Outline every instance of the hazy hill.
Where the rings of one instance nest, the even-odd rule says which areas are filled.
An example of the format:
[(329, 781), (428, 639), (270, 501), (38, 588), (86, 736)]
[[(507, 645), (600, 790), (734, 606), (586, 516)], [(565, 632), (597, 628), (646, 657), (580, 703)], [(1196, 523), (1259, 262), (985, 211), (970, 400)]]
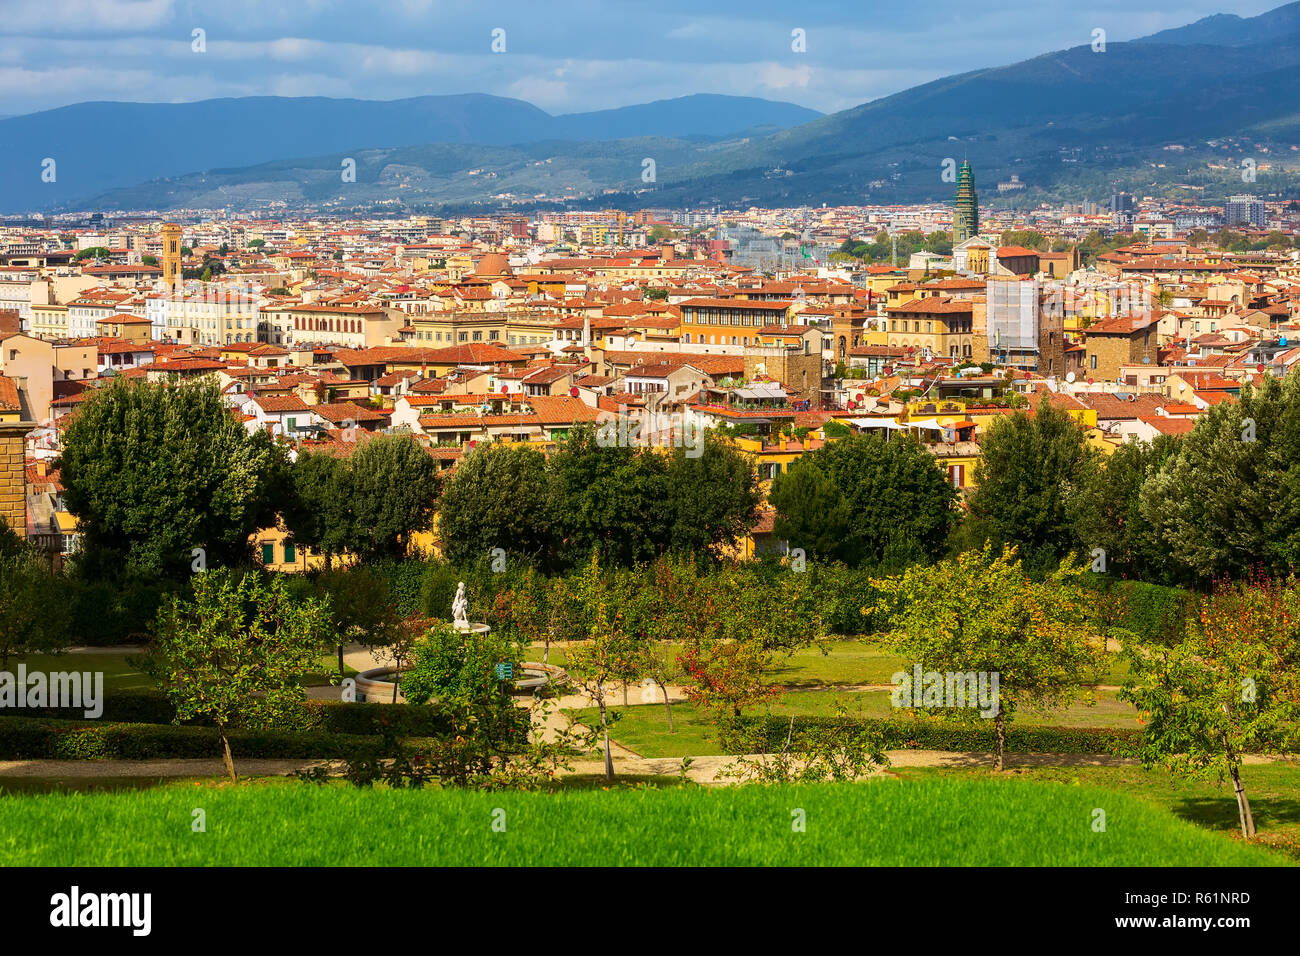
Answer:
[[(324, 98), (251, 97), (218, 99), (179, 104), (90, 102), (4, 119), (0, 123), (0, 209), (40, 208), (89, 198), (111, 188), (220, 168), (241, 167), (297, 156), (310, 156), (379, 147), (399, 147), (431, 142), (496, 146), (562, 139), (587, 140), (615, 139), (631, 135), (716, 138), (752, 130), (765, 133), (821, 116), (815, 111), (791, 104), (746, 97), (699, 95), (601, 111), (553, 116), (524, 101), (479, 93), (382, 101)], [(56, 182), (43, 183), (40, 174), (45, 157), (55, 159)]]

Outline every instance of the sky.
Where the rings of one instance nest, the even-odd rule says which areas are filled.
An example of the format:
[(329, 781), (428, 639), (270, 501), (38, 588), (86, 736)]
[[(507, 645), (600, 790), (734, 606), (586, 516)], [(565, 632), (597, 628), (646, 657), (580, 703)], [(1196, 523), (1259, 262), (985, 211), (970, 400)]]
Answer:
[[(524, 99), (553, 114), (602, 109), (697, 93), (723, 93), (789, 101), (828, 113), (944, 76), (1014, 62), (1054, 50), (1091, 43), (1094, 29), (1105, 29), (1107, 42), (1128, 40), (1224, 11), (1250, 17), (1280, 5), (1282, 0), (1022, 0), (826, 0), (719, 2), (704, 0), (595, 0), (442, 2), (435, 0), (0, 0), (0, 117), (93, 100), (172, 102), (247, 95), (321, 96), (394, 99), (420, 95), (480, 92)], [(796, 51), (795, 31), (802, 31), (804, 50)]]

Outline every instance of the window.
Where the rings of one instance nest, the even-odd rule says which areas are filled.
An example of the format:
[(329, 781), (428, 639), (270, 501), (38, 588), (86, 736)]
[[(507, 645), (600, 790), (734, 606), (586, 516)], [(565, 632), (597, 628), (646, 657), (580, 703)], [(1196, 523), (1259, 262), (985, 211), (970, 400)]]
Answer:
[(274, 563), (274, 544), (269, 542), (263, 544), (261, 549), (262, 553), (262, 563), (265, 565), (270, 565)]
[(283, 546), (284, 561), (287, 563), (294, 563), (296, 559), (296, 550), (295, 545), (291, 542), (286, 541)]
[(1097, 356), (1093, 354), (1090, 358), (1090, 368), (1094, 370), (1097, 368)]

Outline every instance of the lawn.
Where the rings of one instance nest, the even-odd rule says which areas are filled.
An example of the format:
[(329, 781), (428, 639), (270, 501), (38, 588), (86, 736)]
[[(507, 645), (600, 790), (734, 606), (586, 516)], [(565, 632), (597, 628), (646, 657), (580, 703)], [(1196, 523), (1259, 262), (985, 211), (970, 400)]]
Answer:
[[(799, 786), (720, 788), (685, 787), (563, 791), (555, 793), (366, 790), (283, 781), (239, 786), (193, 785), (90, 795), (57, 793), (7, 798), (0, 833), (0, 865), (94, 866), (569, 865), (796, 865), (1189, 866), (1286, 865), (1287, 858), (1199, 828), (1164, 808), (1118, 791), (1021, 779), (966, 777)], [(191, 832), (194, 808), (206, 811), (206, 833)], [(1093, 831), (1094, 808), (1106, 808), (1106, 832)], [(340, 821), (384, 821), (381, 827), (341, 828)], [(799, 818), (807, 822), (803, 833), (792, 826)]]
[(134, 652), (130, 654), (123, 652), (99, 653), (32, 654), (9, 663), (9, 670), (15, 671), (19, 663), (24, 664), (28, 672), (102, 672), (104, 676), (105, 691), (150, 689), (155, 686), (151, 678), (128, 664), (128, 657), (139, 656)]
[[(616, 688), (613, 695), (614, 705), (610, 710), (618, 715), (610, 737), (629, 749), (644, 757), (673, 757), (716, 754), (720, 752), (712, 722), (688, 701), (673, 704), (674, 732), (669, 733), (667, 713), (662, 705), (643, 705), (621, 706), (621, 697)], [(771, 703), (769, 712), (776, 715), (833, 715), (840, 704), (851, 714), (874, 718), (887, 718), (895, 713), (887, 691), (854, 692), (850, 691), (809, 690), (784, 692)], [(1017, 713), (1012, 723), (1016, 726), (1051, 726), (1120, 729), (1137, 728), (1136, 713), (1129, 705), (1116, 699), (1114, 692), (1098, 692), (1095, 706), (1080, 702), (1061, 710), (1042, 712), (1024, 710)], [(598, 710), (589, 708), (577, 712), (583, 722), (594, 725), (600, 720)]]
[[(19, 663), (25, 664), (27, 672), (104, 672), (104, 687), (107, 692), (122, 690), (149, 690), (156, 686), (151, 678), (129, 664), (128, 658), (140, 656), (138, 652), (109, 652), (97, 653), (32, 654), (10, 662), (9, 671), (15, 671)], [(327, 684), (338, 675), (337, 660), (332, 653), (321, 658), (321, 671), (303, 675), (302, 682), (307, 686)], [(345, 676), (355, 676), (357, 672), (351, 666), (345, 666)]]
[[(1018, 779), (1075, 786), (1099, 787), (1136, 797), (1172, 812), (1176, 816), (1201, 827), (1239, 840), (1240, 834), (1237, 806), (1230, 783), (1220, 784), (1213, 779), (1186, 778), (1158, 770), (1145, 770), (1139, 767), (1094, 767), (1021, 767), (1003, 774)], [(1276, 762), (1268, 764), (1252, 764), (1242, 767), (1242, 776), (1261, 843), (1300, 861), (1300, 763)], [(993, 771), (965, 768), (899, 768), (895, 771), (902, 780), (917, 782), (938, 779), (979, 779), (995, 775)]]
[[(802, 648), (788, 655), (775, 654), (775, 664), (767, 676), (770, 682), (793, 688), (856, 685), (883, 685), (892, 683), (892, 675), (900, 671), (910, 671), (911, 663), (903, 657), (887, 649), (877, 640), (869, 638), (851, 638), (827, 641), (821, 647), (813, 646)], [(1107, 685), (1121, 685), (1128, 672), (1127, 664), (1116, 654), (1112, 654), (1100, 683)], [(563, 667), (566, 659), (564, 647), (551, 647), (549, 663)], [(530, 646), (529, 659), (540, 661), (544, 652), (541, 644)]]

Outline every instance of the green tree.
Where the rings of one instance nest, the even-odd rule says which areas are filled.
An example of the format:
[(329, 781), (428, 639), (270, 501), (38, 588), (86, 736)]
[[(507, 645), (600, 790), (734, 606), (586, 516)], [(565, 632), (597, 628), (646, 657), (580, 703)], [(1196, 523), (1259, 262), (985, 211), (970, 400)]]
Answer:
[(1243, 837), (1255, 836), (1255, 823), (1240, 773), (1243, 756), (1248, 751), (1295, 753), (1300, 737), (1300, 595), (1295, 577), (1282, 581), (1265, 579), (1220, 582), (1209, 595), (1199, 598), (1183, 641), (1173, 644), (1125, 642), (1125, 653), (1133, 675), (1119, 696), (1136, 706), (1147, 723), (1137, 753), (1145, 766), (1161, 765), (1188, 775), (1210, 775), (1232, 779)]
[(484, 559), (497, 547), (525, 561), (545, 559), (550, 539), (550, 519), (546, 506), (548, 483), (546, 458), (541, 452), (524, 444), (504, 445), (491, 444), (474, 449), (464, 457), (446, 484), (438, 506), (438, 531), (444, 554), (451, 563), (468, 563)]
[(202, 720), (215, 724), (220, 737), (226, 769), (233, 782), (237, 777), (227, 733), (233, 728), (283, 728), (300, 720), (304, 695), (300, 677), (318, 667), (320, 656), (330, 648), (329, 607), (315, 600), (295, 601), (283, 577), (252, 571), (216, 568), (194, 575), (190, 597), (170, 596), (159, 611), (144, 666), (176, 706), (177, 721)]
[(674, 448), (667, 457), (665, 507), (672, 523), (668, 531), (669, 546), (678, 553), (707, 554), (720, 547), (734, 547), (755, 522), (761, 497), (752, 460), (734, 445), (710, 433), (696, 434), (701, 443), (694, 449)]
[(1141, 508), (1141, 493), (1146, 481), (1177, 453), (1180, 438), (1160, 434), (1153, 442), (1126, 442), (1109, 455), (1091, 459), (1079, 475), (1067, 505), (1077, 540), (1086, 554), (1098, 548), (1104, 550), (1107, 571), (1138, 578), (1163, 578), (1167, 573), (1168, 549)]
[[(956, 517), (956, 492), (933, 457), (918, 440), (904, 434), (887, 439), (874, 435), (857, 435), (836, 441), (800, 458), (789, 471), (775, 478), (770, 498), (777, 511), (776, 533), (791, 545), (854, 565), (864, 562), (901, 561), (931, 557), (939, 553)], [(799, 475), (804, 468), (814, 468), (816, 473)], [(838, 535), (839, 545), (829, 546)]]
[[(63, 579), (52, 572), (44, 561), (33, 551), (20, 543), (18, 547), (6, 547), (0, 551), (0, 671), (6, 671), (11, 657), (21, 658), (33, 653), (55, 653), (64, 649), (71, 643), (69, 631), (70, 617)], [(3, 530), (13, 535), (5, 525)]]
[(788, 542), (792, 548), (801, 548), (809, 555), (818, 558), (833, 559), (840, 554), (847, 539), (852, 516), (849, 503), (834, 482), (811, 459), (798, 463), (773, 483), (770, 501), (776, 512), (773, 529), (775, 536)]
[(615, 779), (610, 738), (609, 690), (612, 683), (626, 678), (633, 665), (635, 645), (625, 625), (625, 619), (621, 613), (619, 596), (602, 579), (597, 555), (593, 553), (589, 563), (575, 583), (577, 597), (584, 607), (584, 616), (590, 627), (586, 640), (571, 647), (566, 660), (566, 670), (575, 689), (585, 694), (598, 708), (603, 738), (606, 780), (611, 782)]
[(981, 458), (975, 469), (975, 488), (968, 497), (969, 510), (979, 532), (996, 545), (1015, 545), (1030, 565), (1051, 564), (1075, 548), (1075, 535), (1066, 507), (1067, 500), (1090, 466), (1094, 453), (1088, 446), (1083, 428), (1066, 412), (1053, 407), (1045, 393), (1030, 413), (1018, 412), (995, 419), (981, 440)]
[(155, 384), (119, 378), (92, 393), (65, 427), (63, 452), (58, 461), (68, 509), (78, 517), (88, 568), (104, 574), (123, 566), (127, 572), (156, 577), (178, 578), (190, 572), (194, 549), (203, 549), (206, 564), (232, 563), (248, 559), (250, 535), (258, 528), (274, 524), (277, 506), (286, 494), (289, 471), (287, 453), (262, 430), (250, 435), (224, 404), (219, 387), (213, 381)]
[(603, 446), (593, 427), (581, 426), (571, 431), (566, 441), (552, 453), (548, 463), (548, 517), (554, 530), (552, 559), (556, 566), (573, 566), (598, 550), (612, 564), (626, 566), (653, 558), (667, 547), (672, 519), (663, 506), (667, 494), (665, 457), (657, 452), (619, 445)]
[(148, 266), (159, 266), (159, 261), (157, 257), (152, 255), (142, 255), (141, 260), (142, 264)]
[[(1043, 581), (1035, 581), (1026, 573), (1012, 548), (995, 554), (988, 546), (930, 566), (913, 566), (899, 576), (872, 582), (882, 593), (875, 610), (890, 621), (889, 643), (925, 673), (988, 675), (988, 686), (997, 675), (996, 698), (993, 702), (997, 770), (1003, 770), (1007, 727), (1020, 707), (1047, 708), (1073, 702), (1084, 684), (1095, 681), (1104, 657), (1104, 642), (1094, 637), (1087, 598), (1079, 587), (1080, 570), (1068, 559)], [(907, 675), (913, 706), (919, 697), (923, 706), (931, 706), (920, 688), (910, 688), (911, 675)], [(954, 708), (943, 711), (955, 717), (969, 717), (973, 711)]]
[(1219, 576), (1240, 577), (1255, 567), (1282, 574), (1300, 564), (1300, 433), (1300, 371), (1293, 371), (1282, 381), (1267, 376), (1259, 388), (1243, 385), (1239, 401), (1211, 406), (1180, 443), (1178, 450), (1143, 487), (1141, 498), (1142, 516), (1152, 524), (1157, 538), (1168, 550), (1175, 573), (1184, 581), (1206, 583)]
[(400, 635), (402, 620), (396, 609), (392, 594), (385, 578), (363, 564), (348, 569), (337, 568), (324, 571), (312, 578), (311, 587), (313, 595), (330, 609), (330, 624), (337, 651), (337, 660), (340, 678), (344, 675), (344, 646), (352, 642), (372, 647), (392, 644)]
[(334, 557), (345, 552), (353, 538), (354, 515), (353, 497), (347, 460), (323, 452), (309, 453), (299, 453), (290, 473), (290, 493), (283, 503), (282, 518), (296, 544), (323, 553), (326, 569), (332, 567)]
[(351, 550), (360, 557), (400, 557), (407, 552), (412, 534), (428, 530), (431, 524), (438, 495), (439, 483), (437, 464), (425, 447), (412, 437), (403, 435), (378, 435), (361, 444), (347, 460), (348, 487), (353, 497), (354, 524), (351, 535)]

